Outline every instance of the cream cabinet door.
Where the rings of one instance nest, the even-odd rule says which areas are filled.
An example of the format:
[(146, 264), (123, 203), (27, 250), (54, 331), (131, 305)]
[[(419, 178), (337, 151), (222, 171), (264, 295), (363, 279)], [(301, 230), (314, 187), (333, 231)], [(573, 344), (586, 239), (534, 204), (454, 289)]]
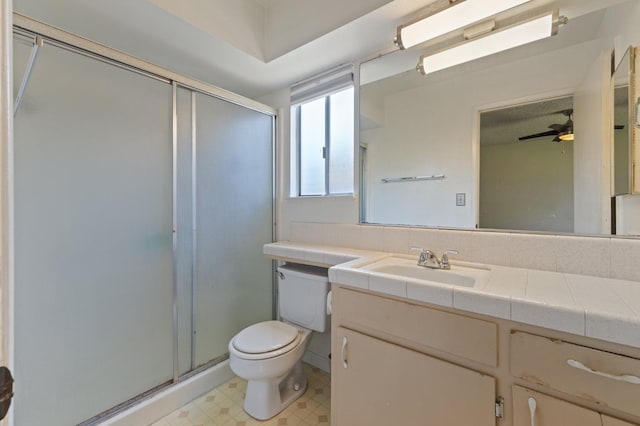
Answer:
[(637, 425), (620, 420), (616, 419), (603, 415), (602, 416), (602, 425), (605, 426), (637, 426)]
[(599, 413), (569, 403), (519, 386), (513, 386), (513, 426), (601, 426), (601, 418)]
[(495, 426), (495, 379), (477, 372), (451, 364), (408, 349), (373, 338), (338, 326), (334, 331), (332, 353), (332, 426), (350, 426), (427, 425), (450, 426), (470, 425), (479, 426)]

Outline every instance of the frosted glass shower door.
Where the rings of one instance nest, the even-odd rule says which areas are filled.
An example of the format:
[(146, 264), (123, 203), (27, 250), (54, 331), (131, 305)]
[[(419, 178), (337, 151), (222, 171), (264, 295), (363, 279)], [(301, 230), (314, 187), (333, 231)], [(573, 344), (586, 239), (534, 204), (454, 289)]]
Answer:
[[(171, 85), (46, 44), (42, 48), (23, 102), (15, 118), (15, 379), (15, 425), (74, 425), (173, 378), (172, 289), (172, 152), (171, 129), (172, 106)], [(19, 85), (28, 49), (16, 48), (15, 86)]]
[(193, 362), (192, 357), (194, 321), (193, 316), (193, 259), (194, 247), (193, 243), (194, 209), (193, 202), (194, 198), (193, 181), (194, 144), (193, 99), (195, 93), (188, 89), (176, 86), (177, 136), (177, 259), (176, 265), (177, 291), (176, 295), (177, 317), (177, 346), (178, 375), (181, 376), (193, 369)]
[(264, 258), (261, 246), (272, 241), (273, 217), (273, 162), (272, 157), (273, 117), (212, 97), (196, 94), (196, 177), (195, 181), (196, 209), (196, 241), (194, 286), (195, 312), (195, 367), (228, 353), (227, 346), (232, 336), (250, 324), (272, 318), (272, 285), (273, 281), (272, 262)]

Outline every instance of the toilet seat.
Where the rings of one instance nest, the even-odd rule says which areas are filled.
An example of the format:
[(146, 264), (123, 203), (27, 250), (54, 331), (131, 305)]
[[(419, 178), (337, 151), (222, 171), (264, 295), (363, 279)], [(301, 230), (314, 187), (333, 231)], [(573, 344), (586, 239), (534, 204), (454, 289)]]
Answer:
[(300, 343), (300, 334), (297, 328), (279, 321), (265, 321), (245, 328), (232, 339), (229, 349), (239, 358), (250, 360), (257, 360), (271, 358), (281, 355), (290, 351)]

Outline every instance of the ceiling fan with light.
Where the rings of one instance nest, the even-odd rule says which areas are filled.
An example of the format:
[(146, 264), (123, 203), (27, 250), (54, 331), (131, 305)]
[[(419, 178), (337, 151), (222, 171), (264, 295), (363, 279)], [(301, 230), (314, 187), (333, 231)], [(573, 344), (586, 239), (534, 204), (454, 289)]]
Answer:
[(573, 114), (573, 109), (568, 109), (552, 113), (554, 114), (563, 114), (569, 119), (563, 124), (552, 124), (548, 126), (550, 130), (543, 132), (524, 136), (517, 138), (520, 141), (550, 136), (556, 136), (553, 140), (554, 142), (569, 141), (574, 141), (573, 122), (572, 118)]
[[(549, 130), (544, 132), (523, 136), (518, 138), (519, 141), (551, 136), (555, 136), (553, 140), (554, 142), (569, 141), (574, 141), (573, 116), (573, 109), (567, 109), (565, 110), (557, 111), (552, 114), (562, 114), (568, 117), (567, 121), (563, 124), (552, 124), (548, 126)], [(619, 130), (624, 129), (625, 125), (615, 125), (613, 129)]]

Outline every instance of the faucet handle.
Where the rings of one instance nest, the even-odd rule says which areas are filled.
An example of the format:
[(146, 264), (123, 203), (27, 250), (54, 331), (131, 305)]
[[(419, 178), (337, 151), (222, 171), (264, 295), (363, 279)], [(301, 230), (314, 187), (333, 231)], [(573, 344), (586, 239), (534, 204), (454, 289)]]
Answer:
[(448, 266), (449, 264), (448, 254), (459, 254), (459, 252), (458, 250), (448, 249), (446, 250), (445, 250), (442, 256), (441, 262), (443, 266)]
[(435, 256), (434, 255), (432, 251), (421, 247), (416, 246), (412, 246), (411, 249), (412, 251), (416, 251), (420, 252), (419, 260), (418, 261), (418, 265), (424, 266), (428, 259), (429, 259)]

